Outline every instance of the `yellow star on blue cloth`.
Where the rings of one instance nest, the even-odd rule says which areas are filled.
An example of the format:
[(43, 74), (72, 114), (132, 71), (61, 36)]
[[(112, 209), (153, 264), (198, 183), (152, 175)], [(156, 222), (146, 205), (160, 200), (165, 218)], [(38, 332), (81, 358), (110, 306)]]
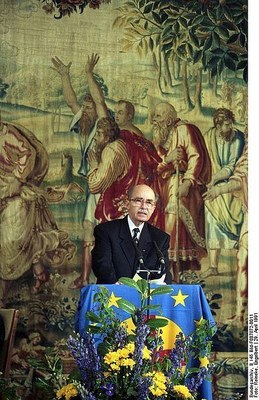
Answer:
[(112, 292), (109, 298), (108, 308), (109, 307), (110, 307), (114, 306), (118, 308), (119, 307), (117, 301), (121, 299), (121, 297), (116, 297), (113, 292)]
[(188, 295), (186, 295), (182, 294), (181, 288), (180, 290), (179, 290), (177, 295), (171, 296), (171, 297), (176, 300), (175, 301), (174, 307), (175, 307), (179, 304), (183, 304), (181, 305), (185, 306), (185, 299), (190, 296)]

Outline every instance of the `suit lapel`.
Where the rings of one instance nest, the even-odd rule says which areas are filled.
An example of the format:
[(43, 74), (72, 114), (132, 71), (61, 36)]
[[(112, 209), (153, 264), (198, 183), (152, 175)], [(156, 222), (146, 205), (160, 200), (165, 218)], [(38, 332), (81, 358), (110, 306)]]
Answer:
[(121, 220), (121, 226), (119, 234), (120, 244), (122, 250), (132, 270), (133, 270), (135, 257), (136, 257), (135, 250), (134, 246), (132, 242), (132, 239), (128, 224), (127, 217), (125, 217), (125, 218)]
[(145, 223), (142, 230), (140, 237), (139, 243), (139, 247), (143, 255), (144, 260), (147, 259), (148, 254), (151, 249), (152, 249), (152, 244), (153, 246), (151, 235), (149, 229), (149, 225), (146, 223)]

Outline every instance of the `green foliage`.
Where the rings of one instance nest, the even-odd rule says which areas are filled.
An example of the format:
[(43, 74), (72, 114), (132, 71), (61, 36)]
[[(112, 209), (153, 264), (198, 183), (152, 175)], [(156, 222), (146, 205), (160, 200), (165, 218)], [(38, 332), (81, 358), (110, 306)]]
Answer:
[(13, 383), (10, 379), (4, 378), (0, 372), (0, 396), (2, 400), (21, 400), (20, 396), (17, 395), (17, 391), (16, 390), (18, 386), (19, 385), (14, 382)]
[(204, 71), (209, 70), (212, 76), (220, 75), (225, 68), (234, 72), (241, 71), (245, 82), (247, 82), (248, 44), (248, 9), (247, 0), (188, 0), (175, 0), (167, 1), (133, 0), (118, 8), (119, 15), (113, 25), (124, 28), (123, 48), (127, 49), (136, 47), (140, 55), (154, 50), (155, 45), (164, 53), (165, 57), (173, 59), (178, 58), (195, 64), (199, 62)]

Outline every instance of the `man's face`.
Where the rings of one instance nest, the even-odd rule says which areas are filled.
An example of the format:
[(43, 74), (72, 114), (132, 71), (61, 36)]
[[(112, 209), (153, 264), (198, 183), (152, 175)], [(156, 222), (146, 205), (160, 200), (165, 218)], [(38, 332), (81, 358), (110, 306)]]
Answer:
[(88, 100), (85, 100), (83, 104), (82, 115), (80, 119), (80, 130), (81, 134), (85, 135), (89, 133), (95, 123), (97, 116), (96, 109), (94, 103)]
[(102, 148), (106, 145), (107, 141), (107, 137), (103, 128), (98, 127), (98, 123), (94, 139), (97, 148)]
[(158, 104), (160, 105), (157, 105), (152, 116), (153, 134), (153, 141), (155, 145), (163, 145), (166, 141), (168, 137), (170, 129), (169, 128), (167, 123), (166, 112), (166, 111), (163, 104)]
[(120, 104), (117, 104), (115, 108), (115, 120), (119, 127), (122, 128), (129, 122), (132, 120), (131, 116), (127, 111), (125, 102)]
[(223, 137), (228, 137), (232, 132), (233, 128), (233, 124), (231, 120), (224, 120), (222, 124), (219, 129)]
[(83, 114), (87, 114), (91, 119), (96, 119), (97, 117), (96, 109), (95, 105), (92, 101), (88, 100), (85, 100), (83, 103), (83, 111), (82, 109)]
[(140, 225), (140, 224), (149, 220), (155, 209), (156, 200), (155, 195), (152, 189), (145, 185), (139, 185), (134, 188), (131, 197), (128, 201), (128, 212), (129, 216), (133, 222), (136, 226)]

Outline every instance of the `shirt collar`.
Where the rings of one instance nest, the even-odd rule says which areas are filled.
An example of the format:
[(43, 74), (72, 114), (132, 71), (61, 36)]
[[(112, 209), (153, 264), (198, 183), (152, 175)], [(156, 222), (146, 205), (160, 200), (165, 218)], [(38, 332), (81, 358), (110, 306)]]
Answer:
[(132, 236), (133, 234), (133, 230), (134, 228), (138, 228), (139, 229), (139, 233), (138, 236), (140, 235), (144, 225), (144, 222), (142, 223), (138, 226), (136, 226), (130, 218), (128, 214), (127, 218), (128, 224), (128, 225)]

